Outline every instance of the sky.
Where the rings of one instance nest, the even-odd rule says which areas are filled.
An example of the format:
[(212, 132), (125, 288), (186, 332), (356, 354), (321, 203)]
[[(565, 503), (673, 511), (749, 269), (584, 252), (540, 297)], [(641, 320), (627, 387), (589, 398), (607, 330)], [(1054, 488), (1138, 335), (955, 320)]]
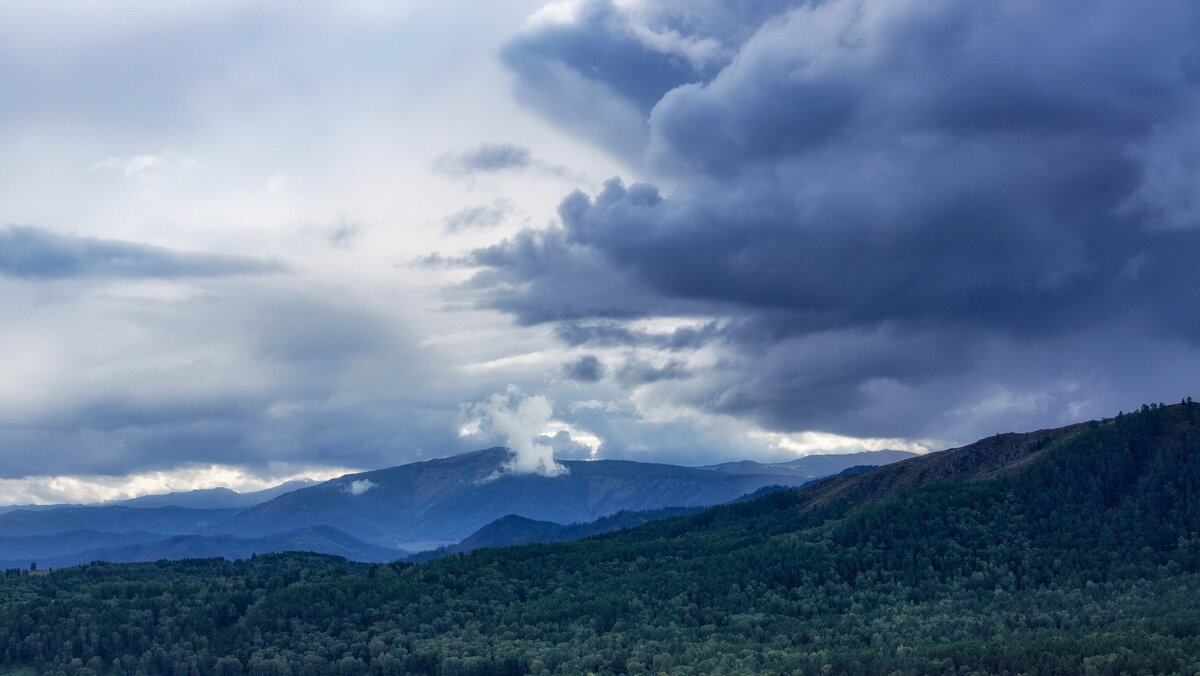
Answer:
[(248, 491), (300, 476), (324, 478), (503, 444), (518, 450), (509, 471), (561, 474), (559, 459), (614, 458), (685, 464), (881, 449), (937, 450), (998, 433), (1058, 426), (1195, 394), (1200, 358), (1200, 5), (1164, 0), (1152, 10), (1121, 0), (804, 0), (573, 0), (213, 1), (81, 3), (47, 0), (0, 5), (0, 503), (91, 501), (220, 485)]

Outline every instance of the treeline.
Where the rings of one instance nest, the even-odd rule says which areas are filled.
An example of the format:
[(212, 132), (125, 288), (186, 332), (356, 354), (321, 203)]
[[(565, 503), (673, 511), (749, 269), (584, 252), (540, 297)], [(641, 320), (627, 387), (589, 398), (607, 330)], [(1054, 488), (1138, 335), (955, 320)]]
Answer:
[(63, 675), (120, 674), (422, 674), (428, 676), (546, 674), (1195, 674), (1200, 667), (1200, 405), (1147, 406), (1047, 446), (1028, 467), (984, 481), (934, 483), (874, 504), (807, 506), (802, 492), (788, 491), (578, 542), (484, 550), (423, 565), (365, 565), (313, 554), (268, 555), (244, 561), (202, 560), (148, 564), (96, 564), (40, 576), (14, 575), (0, 583), (0, 658), (8, 668)]

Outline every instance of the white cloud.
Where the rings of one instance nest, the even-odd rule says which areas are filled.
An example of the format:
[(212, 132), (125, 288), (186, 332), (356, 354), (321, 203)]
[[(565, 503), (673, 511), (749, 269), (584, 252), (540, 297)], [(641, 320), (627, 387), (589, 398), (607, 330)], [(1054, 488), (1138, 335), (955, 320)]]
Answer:
[(811, 431), (791, 434), (779, 433), (762, 430), (755, 430), (748, 433), (750, 437), (767, 443), (772, 447), (785, 450), (798, 456), (849, 453), (885, 450), (901, 450), (917, 453), (925, 453), (932, 450), (931, 443), (898, 438), (863, 438)]
[(35, 476), (13, 479), (0, 479), (0, 504), (33, 504), (96, 503), (148, 495), (224, 487), (240, 492), (263, 490), (287, 481), (306, 479), (322, 481), (355, 471), (347, 468), (278, 464), (263, 471), (256, 471), (236, 466), (214, 465), (186, 466), (169, 470), (135, 473), (122, 476), (84, 475)]
[(344, 490), (352, 495), (357, 496), (362, 494), (374, 488), (378, 485), (368, 479), (360, 479), (351, 482), (344, 487)]
[(537, 437), (544, 434), (551, 434), (563, 428), (563, 423), (553, 420), (553, 405), (545, 395), (526, 396), (517, 386), (510, 385), (505, 392), (493, 394), (484, 401), (464, 407), (464, 412), (470, 419), (462, 429), (462, 435), (502, 439), (513, 454), (505, 470), (515, 474), (540, 474), (546, 476), (557, 476), (567, 473), (567, 468), (554, 460), (552, 447), (538, 441)]

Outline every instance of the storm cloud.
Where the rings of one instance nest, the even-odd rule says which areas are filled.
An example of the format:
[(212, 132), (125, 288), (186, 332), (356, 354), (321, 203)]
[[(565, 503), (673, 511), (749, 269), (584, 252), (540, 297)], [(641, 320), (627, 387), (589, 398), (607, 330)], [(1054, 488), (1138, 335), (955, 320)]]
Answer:
[(613, 0), (583, 0), (549, 4), (531, 18), (527, 30), (504, 49), (500, 58), (517, 76), (517, 95), (549, 119), (625, 158), (637, 157), (647, 139), (645, 120), (664, 94), (681, 85), (711, 78), (736, 55), (736, 48), (761, 25), (797, 3), (724, 0), (707, 0), (685, 3), (652, 0), (619, 7)]
[(596, 382), (602, 379), (607, 369), (604, 363), (595, 355), (587, 354), (576, 360), (563, 365), (563, 372), (566, 377), (577, 382)]
[[(786, 432), (816, 429), (842, 434), (959, 437), (1111, 413), (1147, 400), (1182, 397), (1200, 361), (1200, 292), (1193, 263), (1200, 250), (1200, 169), (1194, 150), (1200, 147), (1200, 10), (1188, 2), (1166, 2), (1151, 13), (1123, 2), (981, 3), (828, 0), (780, 12), (749, 12), (742, 31), (716, 29), (725, 5), (710, 3), (690, 10), (707, 20), (682, 21), (653, 5), (626, 10), (604, 2), (575, 3), (566, 15), (534, 24), (504, 53), (525, 98), (554, 119), (567, 120), (581, 91), (605, 91), (624, 106), (620, 116), (600, 112), (577, 123), (608, 151), (628, 159), (648, 182), (610, 180), (597, 194), (573, 193), (560, 202), (558, 226), (525, 232), (473, 253), (481, 302), (531, 324), (554, 322), (567, 344), (646, 343), (628, 323), (653, 317), (700, 316), (723, 327), (698, 341), (721, 349), (696, 378), (650, 379), (645, 395), (704, 411), (740, 416)], [(681, 46), (710, 44), (710, 58), (688, 60)], [(655, 47), (650, 35), (675, 35), (677, 48)]]

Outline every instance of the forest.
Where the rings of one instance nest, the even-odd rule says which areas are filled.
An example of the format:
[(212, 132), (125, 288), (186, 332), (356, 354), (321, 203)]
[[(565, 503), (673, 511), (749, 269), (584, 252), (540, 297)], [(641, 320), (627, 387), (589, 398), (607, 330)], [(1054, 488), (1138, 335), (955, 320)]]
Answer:
[(360, 564), (329, 556), (299, 553), (264, 555), (245, 560), (202, 559), (138, 564), (95, 563), (39, 575), (11, 569), (0, 582), (0, 672), (50, 674), (236, 675), (397, 674), (460, 676), (539, 674), (1194, 674), (1200, 671), (1200, 405), (1188, 401), (1175, 406), (1149, 405), (1045, 445), (1031, 461), (984, 479), (934, 481), (876, 501), (812, 503), (806, 490), (790, 490), (576, 542), (484, 549), (423, 564)]

